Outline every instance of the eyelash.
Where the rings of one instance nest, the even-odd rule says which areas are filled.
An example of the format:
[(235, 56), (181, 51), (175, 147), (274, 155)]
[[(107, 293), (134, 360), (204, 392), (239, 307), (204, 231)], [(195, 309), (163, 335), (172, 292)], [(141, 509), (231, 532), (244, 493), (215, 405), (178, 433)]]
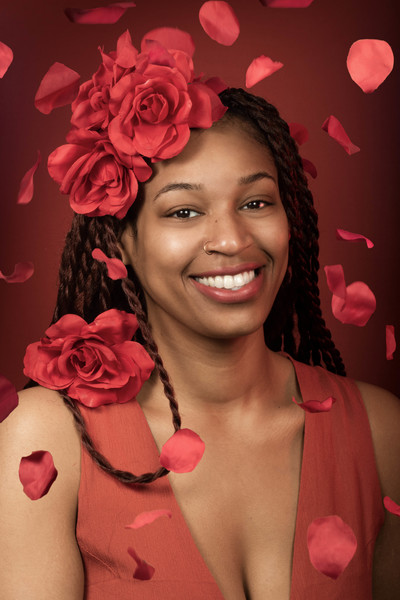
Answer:
[[(196, 213), (196, 216), (200, 214), (199, 212), (193, 209), (187, 208), (181, 208), (167, 215), (167, 217), (174, 217), (178, 219), (185, 220), (192, 218), (187, 213)], [(245, 204), (242, 208), (244, 210), (258, 210), (271, 205), (272, 203), (260, 199), (258, 200), (252, 200)], [(186, 213), (186, 215), (179, 217), (177, 213)], [(265, 206), (260, 206), (261, 203)], [(250, 205), (254, 205), (251, 208)], [(254, 206), (256, 204), (259, 206)]]

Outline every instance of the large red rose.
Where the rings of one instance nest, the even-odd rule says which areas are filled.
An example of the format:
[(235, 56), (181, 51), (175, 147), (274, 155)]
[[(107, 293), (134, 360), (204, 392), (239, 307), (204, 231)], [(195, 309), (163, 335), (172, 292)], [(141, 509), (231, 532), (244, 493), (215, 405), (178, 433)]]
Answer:
[(78, 315), (68, 314), (46, 330), (46, 336), (38, 342), (28, 345), (24, 359), (24, 374), (45, 387), (57, 390), (66, 389), (70, 397), (89, 407), (96, 407), (105, 404), (126, 402), (134, 398), (150, 375), (154, 367), (154, 363), (141, 344), (131, 341), (138, 326), (135, 315), (114, 309), (101, 313), (90, 325)]
[(72, 142), (59, 147), (51, 153), (48, 159), (48, 170), (52, 178), (60, 184), (60, 191), (65, 194), (69, 194), (71, 208), (77, 213), (92, 216), (114, 215), (118, 218), (123, 218), (136, 198), (138, 187), (137, 180), (144, 181), (148, 179), (152, 173), (151, 169), (139, 155), (128, 155), (118, 154), (106, 136), (93, 131), (79, 130), (72, 130), (69, 135), (68, 140)]
[(75, 128), (94, 129), (106, 129), (108, 125), (110, 116), (109, 107), (110, 88), (125, 74), (131, 71), (135, 64), (138, 52), (132, 44), (129, 31), (127, 31), (119, 37), (117, 44), (117, 50), (107, 54), (100, 49), (102, 62), (98, 69), (91, 78), (80, 86), (78, 95), (71, 105), (72, 112), (71, 123)]

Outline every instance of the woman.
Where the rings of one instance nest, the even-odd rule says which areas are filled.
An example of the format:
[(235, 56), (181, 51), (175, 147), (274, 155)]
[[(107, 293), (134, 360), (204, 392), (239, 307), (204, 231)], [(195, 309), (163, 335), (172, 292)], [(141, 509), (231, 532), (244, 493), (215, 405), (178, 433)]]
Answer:
[[(372, 597), (372, 560), (376, 536), (373, 573), (374, 599), (396, 598), (400, 587), (396, 552), (400, 539), (399, 518), (383, 511), (381, 495), (400, 499), (400, 481), (397, 466), (400, 407), (391, 393), (343, 378), (344, 366), (321, 316), (318, 287), (318, 221), (295, 144), (276, 110), (265, 101), (239, 90), (226, 89), (219, 96), (227, 110), (203, 127), (192, 127), (189, 139), (169, 157), (145, 150), (141, 155), (154, 160), (151, 178), (144, 177), (136, 201), (124, 216), (75, 216), (62, 259), (59, 294), (53, 324), (73, 313), (90, 322), (111, 308), (136, 314), (139, 326), (135, 339), (145, 347), (155, 366), (152, 376), (145, 356), (140, 359), (143, 387), (127, 401), (91, 403), (98, 388), (76, 402), (76, 390), (36, 386), (21, 392), (19, 405), (3, 424), (0, 455), (3, 476), (1, 530), (3, 545), (2, 598), (97, 598), (270, 600)], [(310, 525), (339, 516), (357, 539), (357, 549), (339, 571), (308, 556), (307, 539)], [(199, 434), (207, 449), (193, 472), (166, 474), (157, 454), (180, 425)], [(24, 495), (17, 475), (20, 458), (39, 448), (50, 452), (59, 474), (48, 494), (35, 503)], [(113, 282), (102, 264), (92, 260), (93, 248), (101, 248), (108, 257), (123, 258), (130, 276)], [(155, 509), (167, 510), (171, 519), (160, 519), (138, 530), (126, 529), (137, 514)], [(295, 403), (336, 401), (328, 412), (307, 413)], [(109, 126), (103, 119), (98, 129), (109, 127), (111, 141), (117, 145), (123, 138), (121, 120)], [(128, 90), (122, 83), (109, 101), (120, 108)], [(76, 353), (76, 368), (90, 379), (90, 366)], [(50, 172), (64, 182), (57, 154), (50, 163)], [(91, 183), (96, 182), (100, 171), (92, 170)], [(72, 131), (74, 152), (80, 138)], [(26, 371), (32, 376), (38, 370), (32, 364)], [(151, 572), (141, 558), (155, 568)]]

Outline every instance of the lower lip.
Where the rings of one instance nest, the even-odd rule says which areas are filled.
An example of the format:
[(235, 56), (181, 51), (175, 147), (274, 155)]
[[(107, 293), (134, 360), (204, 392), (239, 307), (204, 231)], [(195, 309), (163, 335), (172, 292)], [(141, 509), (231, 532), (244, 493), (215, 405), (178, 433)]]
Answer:
[(223, 289), (207, 286), (199, 282), (192, 277), (191, 280), (196, 288), (204, 295), (218, 302), (228, 304), (241, 303), (251, 299), (256, 296), (262, 286), (263, 274), (263, 270), (261, 270), (259, 274), (250, 282), (242, 287), (238, 290)]

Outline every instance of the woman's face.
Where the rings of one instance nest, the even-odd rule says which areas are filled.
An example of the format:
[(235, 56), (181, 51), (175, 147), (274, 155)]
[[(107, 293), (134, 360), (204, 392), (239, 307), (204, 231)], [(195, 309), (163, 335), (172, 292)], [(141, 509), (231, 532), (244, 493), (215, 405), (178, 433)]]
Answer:
[(122, 238), (125, 258), (133, 267), (141, 283), (147, 301), (148, 317), (154, 331), (168, 336), (178, 332), (177, 328), (214, 338), (232, 338), (252, 333), (261, 327), (268, 315), (287, 268), (289, 233), (288, 221), (280, 198), (276, 168), (268, 150), (253, 139), (239, 125), (223, 124), (210, 129), (193, 132), (187, 145), (179, 156), (156, 164), (153, 178), (145, 184), (144, 202), (137, 219), (137, 236), (127, 229)]

